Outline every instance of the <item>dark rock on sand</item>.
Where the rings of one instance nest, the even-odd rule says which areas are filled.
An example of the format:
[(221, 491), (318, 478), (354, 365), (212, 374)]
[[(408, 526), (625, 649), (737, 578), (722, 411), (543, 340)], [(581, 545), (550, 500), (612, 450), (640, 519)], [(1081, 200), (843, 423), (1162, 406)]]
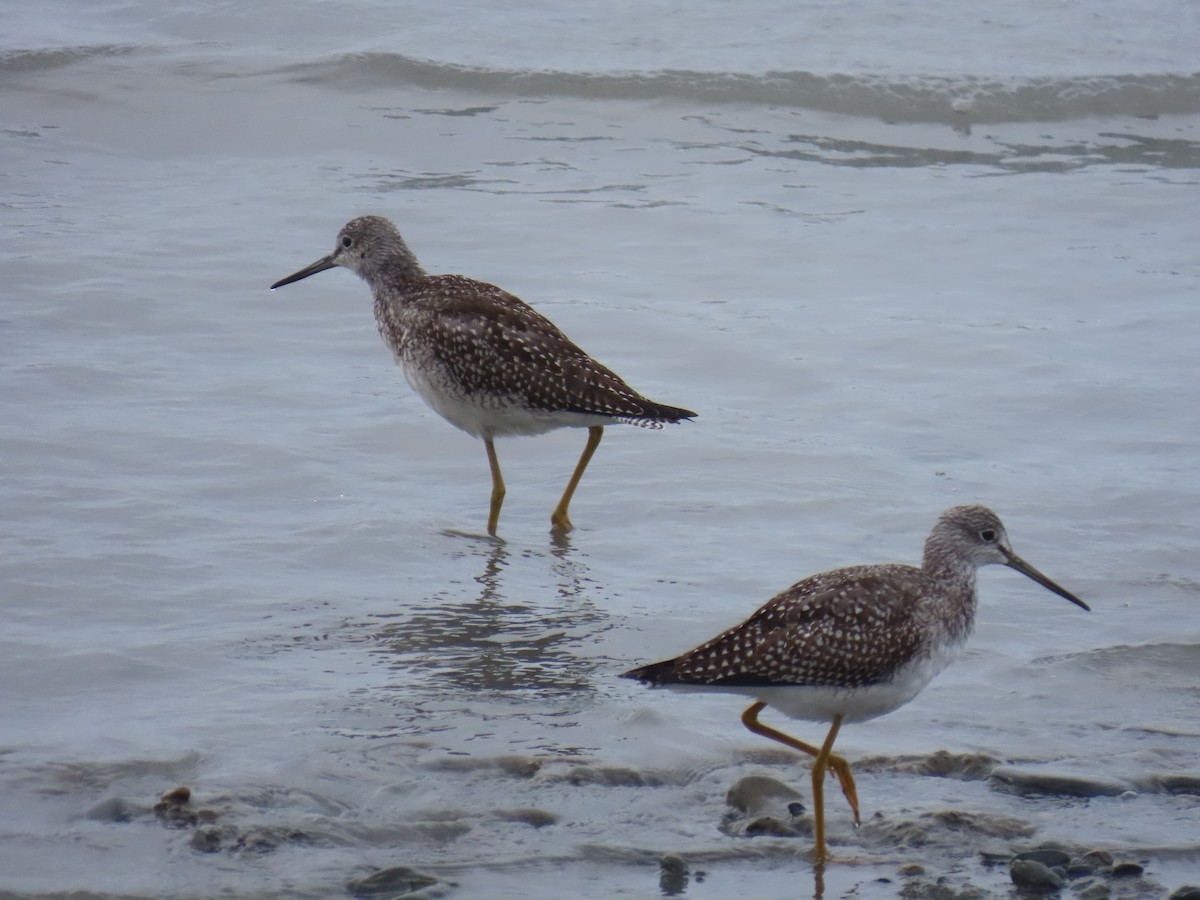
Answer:
[(723, 832), (732, 836), (759, 836), (794, 837), (811, 834), (811, 822), (801, 817), (805, 809), (798, 791), (785, 783), (766, 775), (749, 775), (740, 779), (726, 793), (726, 802), (731, 809), (724, 818), (720, 827)]
[(558, 817), (554, 814), (544, 810), (534, 808), (493, 810), (492, 815), (500, 821), (520, 823), (528, 825), (534, 828), (541, 828), (558, 823)]
[(1107, 900), (1111, 895), (1111, 890), (1105, 882), (1096, 878), (1092, 878), (1072, 885), (1073, 896), (1078, 900)]
[(1000, 762), (997, 758), (981, 753), (969, 753), (953, 754), (945, 750), (940, 750), (930, 754), (899, 756), (870, 756), (854, 761), (854, 772), (876, 772), (933, 776), (967, 781), (986, 779)]
[(1179, 888), (1170, 894), (1168, 900), (1200, 900), (1200, 886), (1184, 885)]
[(565, 780), (574, 785), (596, 785), (616, 787), (637, 787), (656, 786), (659, 782), (655, 779), (649, 778), (637, 770), (631, 768), (616, 766), (600, 766), (581, 765), (570, 768)]
[(1004, 767), (999, 767), (992, 772), (987, 782), (993, 789), (1023, 796), (1095, 797), (1118, 796), (1131, 790), (1131, 786), (1123, 781), (1076, 774)]
[(1036, 892), (1051, 892), (1060, 890), (1064, 883), (1064, 878), (1043, 863), (1028, 859), (1014, 859), (1010, 866), (1010, 877), (1014, 885), (1022, 890)]
[(665, 855), (660, 860), (660, 891), (663, 896), (675, 896), (684, 893), (688, 887), (690, 870), (686, 862), (680, 857), (673, 855)]
[(1144, 867), (1137, 863), (1131, 862), (1123, 862), (1117, 864), (1112, 868), (1111, 875), (1114, 878), (1135, 878), (1144, 875)]
[(738, 811), (750, 816), (777, 813), (781, 810), (787, 810), (792, 803), (800, 801), (802, 796), (799, 791), (787, 784), (772, 777), (763, 775), (749, 775), (738, 780), (726, 793), (726, 803)]
[(168, 828), (186, 828), (195, 827), (201, 821), (197, 811), (190, 806), (191, 789), (183, 788), (177, 788), (172, 791), (168, 792), (154, 805), (153, 810), (156, 817)]
[(448, 756), (422, 762), (421, 767), (435, 771), (472, 772), (494, 769), (505, 775), (518, 778), (531, 778), (539, 772), (542, 766), (541, 760), (531, 757), (515, 755), (483, 758), (469, 756)]
[[(913, 848), (935, 846), (960, 848), (964, 846), (979, 846), (980, 839), (996, 838), (1008, 841), (1031, 836), (1035, 830), (1029, 823), (1012, 817), (961, 810), (942, 810), (922, 813), (915, 818), (886, 818), (876, 815), (862, 824), (861, 833), (865, 839), (899, 848)], [(991, 864), (1008, 866), (1012, 854), (994, 854)], [(981, 853), (987, 863), (990, 854)]]
[(1038, 862), (1050, 868), (1059, 867), (1067, 867), (1071, 861), (1071, 855), (1063, 850), (1051, 847), (1044, 847), (1015, 854), (1014, 860), (1029, 860)]
[(191, 795), (191, 789), (186, 786), (180, 786), (163, 793), (160, 801), (178, 804), (184, 804), (190, 801)]
[(1086, 853), (1078, 860), (1078, 864), (1089, 867), (1094, 872), (1105, 871), (1112, 867), (1114, 860), (1112, 854), (1106, 850), (1096, 849)]
[(438, 879), (405, 866), (398, 866), (381, 870), (363, 878), (350, 881), (347, 885), (347, 889), (352, 896), (359, 898), (370, 898), (370, 900), (390, 900), (390, 898), (411, 897), (439, 883)]
[(930, 881), (922, 879), (918, 879), (906, 882), (897, 895), (903, 900), (991, 900), (987, 892), (969, 885), (965, 885), (957, 889), (939, 881)]
[(199, 828), (193, 833), (189, 843), (193, 850), (206, 853), (215, 853), (220, 851), (229, 843), (237, 838), (237, 830), (229, 826), (217, 827), (213, 826)]
[(1200, 795), (1200, 775), (1163, 774), (1154, 776), (1149, 779), (1149, 785), (1151, 789), (1157, 789), (1173, 794), (1179, 794)]
[(771, 816), (761, 816), (748, 821), (741, 833), (747, 836), (796, 837), (808, 833)]

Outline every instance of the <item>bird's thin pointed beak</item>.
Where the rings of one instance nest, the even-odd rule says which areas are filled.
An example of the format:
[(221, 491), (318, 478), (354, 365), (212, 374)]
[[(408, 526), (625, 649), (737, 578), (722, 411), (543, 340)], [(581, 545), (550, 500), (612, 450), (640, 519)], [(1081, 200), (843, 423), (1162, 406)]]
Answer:
[(1080, 607), (1090, 612), (1090, 608), (1086, 603), (1063, 588), (1044, 575), (1007, 548), (1001, 548), (1006, 560), (1005, 565), (1025, 575), (1047, 589)]
[(336, 266), (335, 256), (331, 254), (284, 278), (271, 285), (271, 290), (293, 283)]

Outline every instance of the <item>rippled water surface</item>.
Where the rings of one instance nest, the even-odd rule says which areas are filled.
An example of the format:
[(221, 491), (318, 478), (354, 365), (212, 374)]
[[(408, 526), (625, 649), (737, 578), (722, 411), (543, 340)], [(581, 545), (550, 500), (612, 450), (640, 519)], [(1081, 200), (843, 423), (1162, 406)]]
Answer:
[[(986, 857), (1053, 841), (1140, 861), (1162, 892), (1200, 879), (1200, 634), (1197, 217), (1200, 164), (1194, 7), (1160, 0), (1133, 18), (1115, 5), (778, 4), (761, 0), (731, 19), (727, 5), (618, 7), (610, 16), (534, 2), (511, 14), (429, 3), (399, 26), (388, 4), (227, 8), (50, 3), (14, 11), (1, 53), (4, 292), (0, 299), (0, 507), (3, 511), (0, 656), (0, 893), (126, 897), (332, 897), (375, 871), (405, 865), (442, 880), (431, 892), (476, 897), (732, 896), (897, 896), (908, 864), (1003, 895), (1009, 874)], [(1088, 615), (1008, 570), (984, 570), (977, 632), (963, 657), (904, 710), (842, 731), (837, 746), (858, 768), (865, 823), (858, 833), (836, 795), (827, 812), (833, 848), (859, 862), (812, 872), (807, 837), (737, 837), (725, 793), (745, 775), (766, 774), (809, 795), (805, 767), (740, 727), (737, 698), (663, 695), (615, 677), (634, 664), (682, 651), (737, 621), (801, 576), (842, 564), (918, 559), (923, 538), (942, 508), (983, 501), (1002, 515), (1017, 552), (1092, 605)], [(656, 431), (611, 427), (571, 507), (578, 530), (555, 541), (547, 520), (585, 438), (573, 430), (498, 445), (508, 484), (499, 544), (482, 539), (489, 485), (484, 448), (421, 405), (375, 335), (366, 286), (339, 270), (269, 293), (269, 284), (327, 252), (341, 223), (368, 211), (393, 218), (429, 271), (470, 274), (519, 294), (649, 397), (699, 411), (697, 421)], [(993, 771), (1092, 779), (1088, 795), (1015, 793), (985, 774)], [(164, 790), (189, 786), (201, 820), (152, 808)], [(659, 883), (663, 854), (687, 860), (686, 883)], [(787, 723), (802, 738), (820, 741), (820, 726)]]

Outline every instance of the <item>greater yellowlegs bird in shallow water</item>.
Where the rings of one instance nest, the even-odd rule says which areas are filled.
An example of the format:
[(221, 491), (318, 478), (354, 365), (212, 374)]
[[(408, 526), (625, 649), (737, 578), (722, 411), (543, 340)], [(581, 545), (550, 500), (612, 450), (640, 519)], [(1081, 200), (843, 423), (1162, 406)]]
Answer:
[[(828, 856), (825, 837), (823, 786), (826, 770), (833, 770), (851, 807), (856, 826), (860, 821), (855, 783), (848, 762), (831, 751), (841, 725), (882, 716), (912, 700), (959, 652), (972, 630), (977, 606), (976, 569), (987, 564), (1005, 564), (1087, 611), (1086, 603), (1049, 579), (1013, 552), (1000, 519), (987, 507), (973, 505), (950, 508), (940, 516), (925, 543), (921, 568), (898, 564), (865, 565), (834, 570), (806, 578), (764, 604), (750, 618), (680, 656), (622, 673), (649, 685), (680, 689), (730, 692), (755, 698), (741, 718), (748, 730), (815, 757), (812, 774), (815, 833), (814, 861), (823, 862)], [(818, 748), (760, 723), (757, 715), (769, 704), (791, 718), (831, 723), (825, 740)]]
[(587, 427), (590, 433), (582, 455), (551, 518), (554, 530), (565, 531), (572, 527), (567, 509), (582, 475), (601, 440), (605, 424), (628, 423), (653, 428), (695, 417), (695, 412), (653, 402), (630, 388), (619, 376), (587, 355), (551, 322), (520, 299), (495, 286), (458, 275), (427, 275), (393, 223), (379, 216), (362, 216), (347, 223), (339, 233), (332, 253), (270, 286), (275, 289), (337, 266), (348, 268), (368, 283), (374, 295), (374, 313), (379, 332), (401, 366), (410, 385), (433, 410), (454, 425), (484, 442), (493, 479), (487, 533), (496, 533), (505, 487), (494, 445), (495, 437), (540, 434), (559, 427)]

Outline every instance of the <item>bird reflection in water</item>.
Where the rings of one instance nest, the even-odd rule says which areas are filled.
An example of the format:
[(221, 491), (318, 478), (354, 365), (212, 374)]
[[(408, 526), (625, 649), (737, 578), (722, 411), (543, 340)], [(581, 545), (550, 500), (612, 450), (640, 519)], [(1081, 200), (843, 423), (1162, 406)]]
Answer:
[[(562, 536), (550, 549), (553, 559), (548, 582), (544, 576), (512, 570), (543, 557), (537, 551), (520, 551), (518, 557), (502, 542), (477, 542), (465, 554), (479, 556), (483, 571), (474, 578), (479, 592), (467, 601), (445, 591), (396, 613), (377, 631), (381, 651), (393, 655), (389, 667), (404, 677), (393, 685), (409, 694), (416, 690), (424, 700), (472, 702), (520, 691), (523, 698), (540, 700), (571, 697), (575, 707), (582, 691), (590, 691), (597, 663), (579, 650), (595, 642), (597, 635), (611, 627), (607, 616), (586, 599), (590, 580), (586, 566), (574, 556), (568, 538)], [(506, 590), (505, 580), (518, 585)], [(516, 591), (521, 600), (509, 597)]]

